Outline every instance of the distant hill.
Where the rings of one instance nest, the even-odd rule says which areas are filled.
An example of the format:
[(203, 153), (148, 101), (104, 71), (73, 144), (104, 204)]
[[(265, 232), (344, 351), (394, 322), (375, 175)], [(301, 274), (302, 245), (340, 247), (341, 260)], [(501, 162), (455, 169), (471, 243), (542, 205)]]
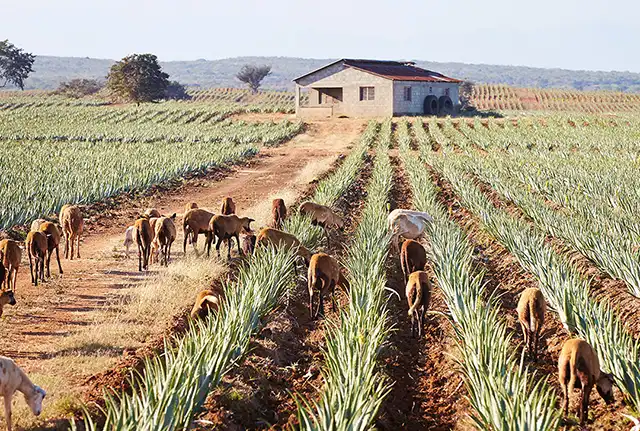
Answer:
[[(446, 75), (479, 83), (504, 84), (520, 87), (561, 88), (571, 88), (581, 90), (609, 90), (631, 92), (640, 92), (640, 73), (621, 72), (578, 71), (562, 69), (549, 69), (518, 66), (512, 66), (416, 61), (418, 66), (440, 72)], [(163, 62), (162, 67), (174, 79), (189, 86), (202, 88), (219, 87), (237, 87), (242, 85), (235, 77), (235, 73), (245, 64), (250, 63), (272, 65), (272, 74), (264, 80), (264, 88), (279, 89), (293, 89), (292, 79), (332, 61), (331, 59), (312, 59), (285, 57), (237, 57), (212, 61), (204, 60)], [(74, 78), (104, 78), (114, 60), (68, 57), (38, 56), (34, 65), (34, 72), (26, 82), (26, 89), (55, 89), (60, 82)]]

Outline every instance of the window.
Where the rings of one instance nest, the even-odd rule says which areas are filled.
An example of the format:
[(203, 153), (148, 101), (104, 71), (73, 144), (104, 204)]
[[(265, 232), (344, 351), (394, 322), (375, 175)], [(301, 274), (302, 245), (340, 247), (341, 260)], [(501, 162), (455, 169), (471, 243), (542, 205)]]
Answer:
[(404, 100), (407, 101), (411, 101), (412, 99), (412, 88), (410, 87), (404, 87)]
[(433, 93), (433, 87), (429, 87), (429, 92), (430, 94)]
[(450, 89), (448, 88), (447, 87), (444, 91), (444, 95), (449, 96), (450, 94)]
[(360, 87), (360, 99), (361, 101), (370, 100), (374, 100), (375, 98), (375, 87)]

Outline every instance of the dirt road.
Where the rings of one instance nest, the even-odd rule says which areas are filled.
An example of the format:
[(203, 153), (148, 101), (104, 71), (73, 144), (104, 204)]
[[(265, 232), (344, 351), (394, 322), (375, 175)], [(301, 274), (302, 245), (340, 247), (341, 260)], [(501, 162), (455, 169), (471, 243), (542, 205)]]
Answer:
[[(303, 191), (310, 180), (304, 171), (319, 160), (334, 160), (339, 154), (348, 152), (349, 144), (356, 140), (363, 128), (364, 122), (355, 120), (341, 120), (329, 122), (315, 122), (307, 125), (305, 132), (277, 148), (265, 148), (246, 166), (238, 168), (221, 180), (199, 179), (190, 180), (182, 187), (110, 210), (109, 216), (90, 220), (81, 245), (81, 260), (62, 260), (64, 275), (58, 275), (57, 264), (51, 263), (52, 279), (37, 287), (31, 286), (28, 262), (25, 255), (19, 273), (16, 297), (18, 304), (14, 307), (7, 306), (0, 322), (0, 354), (14, 359), (28, 371), (36, 369), (41, 373), (47, 373), (47, 361), (54, 360), (60, 353), (58, 347), (62, 340), (78, 328), (91, 324), (95, 314), (110, 296), (117, 295), (118, 291), (141, 282), (148, 274), (137, 272), (137, 254), (132, 252), (132, 259), (125, 259), (122, 243), (124, 229), (132, 223), (138, 213), (148, 207), (156, 207), (164, 214), (183, 213), (184, 203), (194, 201), (217, 212), (223, 196), (232, 196), (237, 203), (237, 214), (254, 215), (246, 212), (271, 195), (285, 188)], [(96, 369), (89, 370), (69, 370), (68, 384), (79, 383)], [(173, 247), (172, 258), (178, 260), (182, 258), (182, 236), (181, 221), (178, 217), (178, 237)], [(154, 265), (149, 272), (159, 271), (158, 266)]]

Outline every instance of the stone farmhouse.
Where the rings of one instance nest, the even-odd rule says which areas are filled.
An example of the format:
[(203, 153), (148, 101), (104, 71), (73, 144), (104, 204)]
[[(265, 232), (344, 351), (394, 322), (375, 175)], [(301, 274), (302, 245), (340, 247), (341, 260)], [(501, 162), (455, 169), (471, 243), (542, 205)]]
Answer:
[(412, 62), (406, 62), (348, 59), (341, 59), (295, 79), (296, 89), (295, 103), (297, 116), (304, 118), (345, 117), (384, 117), (406, 115), (440, 115), (453, 113), (459, 102), (459, 86), (463, 81), (447, 77), (439, 73), (419, 68)]

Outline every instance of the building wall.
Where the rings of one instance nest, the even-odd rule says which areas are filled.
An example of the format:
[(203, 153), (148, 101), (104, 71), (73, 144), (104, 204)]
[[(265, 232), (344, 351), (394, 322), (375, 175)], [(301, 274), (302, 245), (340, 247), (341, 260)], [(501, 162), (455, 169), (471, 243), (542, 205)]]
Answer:
[[(348, 67), (343, 67), (341, 63), (313, 74), (300, 80), (298, 84), (310, 87), (309, 94), (309, 107), (317, 107), (319, 98), (318, 91), (313, 88), (343, 88), (343, 102), (334, 106), (334, 115), (343, 115), (357, 117), (384, 117), (393, 115), (393, 81)], [(375, 87), (375, 95), (374, 100), (360, 100), (360, 87)]]
[[(459, 102), (459, 84), (453, 83), (439, 83), (427, 82), (405, 81), (393, 81), (393, 109), (394, 115), (413, 114), (423, 114), (424, 111), (423, 106), (424, 101), (427, 96), (432, 95), (439, 97), (445, 94), (445, 89), (449, 88), (449, 95), (455, 107)], [(412, 96), (410, 101), (404, 101), (404, 87), (411, 87)]]
[(301, 86), (306, 87), (318, 81), (328, 77), (346, 68), (342, 63), (337, 63), (326, 67), (298, 80), (297, 84)]
[(308, 106), (315, 106), (319, 105), (319, 91), (313, 88), (309, 88), (308, 95)]

